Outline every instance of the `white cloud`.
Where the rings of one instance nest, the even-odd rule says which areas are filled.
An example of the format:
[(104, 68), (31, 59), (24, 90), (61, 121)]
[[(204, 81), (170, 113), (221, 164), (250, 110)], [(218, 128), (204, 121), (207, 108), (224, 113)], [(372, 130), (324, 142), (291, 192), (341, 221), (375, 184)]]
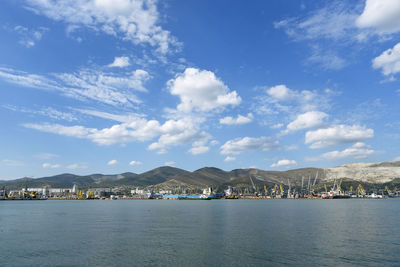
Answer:
[(227, 156), (224, 160), (224, 162), (232, 162), (236, 160), (236, 158), (235, 157)]
[(215, 140), (211, 140), (213, 141), (210, 141), (210, 145), (214, 146), (219, 144), (219, 141)]
[(115, 160), (111, 160), (106, 164), (109, 165), (114, 165), (118, 164), (118, 161), (114, 159)]
[(394, 47), (383, 52), (382, 54), (372, 60), (374, 70), (375, 69), (381, 69), (383, 74), (387, 76), (388, 75), (393, 75), (399, 72), (400, 72), (400, 43), (397, 43)]
[(389, 34), (394, 33), (400, 31), (400, 1), (396, 0), (366, 0), (365, 7), (362, 14), (358, 17), (356, 21), (356, 25), (361, 28), (373, 28), (377, 30), (381, 34)]
[[(317, 90), (309, 91), (311, 90), (293, 90), (284, 85), (278, 85), (271, 87), (259, 87), (255, 89), (264, 91), (266, 93), (255, 97), (255, 98), (250, 109), (264, 118), (264, 124), (269, 126), (273, 129), (278, 129), (282, 127), (284, 122), (292, 119), (299, 114), (302, 113), (319, 110), (321, 112), (326, 111), (331, 109), (331, 98), (340, 93), (331, 89)], [(288, 118), (284, 118), (286, 114)]]
[(71, 164), (65, 167), (68, 169), (76, 170), (77, 169), (85, 169), (88, 167), (84, 164), (75, 163)]
[(261, 137), (257, 138), (245, 137), (243, 138), (238, 138), (231, 140), (227, 141), (224, 145), (221, 146), (221, 154), (239, 154), (246, 151), (257, 150), (268, 151), (276, 148), (279, 146), (278, 142), (269, 137)]
[(332, 51), (328, 51), (325, 49), (314, 48), (312, 53), (310, 57), (307, 59), (309, 64), (310, 63), (316, 63), (322, 67), (323, 69), (330, 70), (339, 70), (344, 68), (347, 64), (346, 60), (343, 58), (339, 56)]
[(108, 67), (116, 67), (123, 68), (129, 66), (130, 66), (129, 57), (115, 57), (113, 63), (109, 64)]
[(320, 129), (307, 132), (305, 138), (305, 144), (309, 144), (311, 149), (322, 148), (342, 144), (356, 142), (374, 137), (374, 129), (369, 129), (364, 126), (356, 125), (348, 126), (350, 125), (335, 125), (328, 128)]
[(262, 96), (258, 97), (257, 102), (256, 111), (260, 114), (278, 114), (282, 112), (288, 113), (299, 112), (303, 112), (316, 110), (323, 109), (327, 109), (330, 107), (329, 100), (330, 96), (335, 93), (330, 90), (325, 90), (322, 94), (315, 91), (305, 90), (300, 91), (296, 90), (292, 90), (285, 85), (278, 85), (266, 89), (266, 96)]
[(326, 113), (318, 111), (310, 111), (305, 113), (298, 115), (296, 119), (287, 125), (286, 130), (282, 132), (284, 133), (288, 133), (304, 129), (314, 128), (322, 126), (324, 123), (324, 119), (328, 117)]
[(132, 161), (128, 164), (132, 166), (142, 165), (142, 162), (133, 160), (134, 161)]
[(313, 39), (319, 39), (321, 38), (335, 40), (347, 39), (349, 35), (353, 35), (355, 28), (355, 21), (358, 16), (357, 12), (357, 8), (352, 5), (347, 5), (334, 0), (332, 3), (327, 6), (318, 10), (311, 12), (302, 18), (291, 18), (282, 20), (274, 24), (275, 28), (282, 28), (288, 36), (296, 40)]
[[(186, 144), (200, 140), (208, 139), (208, 134), (204, 132), (200, 132), (200, 125), (203, 121), (203, 119), (199, 119), (187, 117), (179, 120), (169, 120), (164, 123), (160, 128), (160, 136), (157, 141), (149, 145), (148, 148), (150, 150), (156, 150), (160, 153), (165, 153), (168, 147)], [(199, 144), (193, 146), (203, 146), (205, 143), (199, 143)]]
[(246, 124), (252, 122), (252, 121), (254, 117), (252, 113), (250, 113), (246, 116), (243, 116), (239, 114), (237, 118), (234, 118), (230, 116), (225, 117), (219, 120), (220, 124), (233, 125), (239, 125)]
[(400, 161), (400, 156), (395, 158), (394, 159), (393, 161)]
[(42, 165), (43, 168), (49, 168), (53, 169), (63, 167), (59, 164), (44, 163)]
[(126, 75), (112, 75), (97, 71), (82, 70), (77, 73), (70, 74), (68, 73), (54, 74), (54, 76), (60, 80), (64, 85), (70, 87), (69, 91), (65, 92), (67, 95), (79, 98), (87, 98), (107, 103), (108, 104), (126, 104), (130, 102), (138, 102), (136, 96), (129, 91), (132, 90), (143, 92), (148, 92), (143, 83), (150, 79), (150, 75), (144, 70), (138, 69)]
[(168, 161), (163, 164), (166, 166), (175, 166), (176, 164), (176, 162), (172, 161)]
[(267, 90), (267, 93), (275, 99), (283, 101), (291, 99), (295, 97), (296, 97), (295, 92), (294, 92), (285, 86), (287, 85), (279, 85), (272, 87)]
[(193, 142), (193, 147), (204, 146), (210, 137), (206, 132), (200, 130), (200, 124), (205, 120), (192, 117), (187, 117), (177, 120), (168, 120), (162, 124), (155, 120), (147, 120), (143, 118), (137, 118), (127, 123), (116, 124), (108, 128), (99, 129), (86, 127), (77, 125), (73, 126), (66, 126), (58, 124), (23, 124), (24, 127), (50, 133), (84, 139), (88, 139), (100, 145), (111, 145), (117, 143), (123, 144), (136, 141), (149, 141), (158, 137), (158, 140), (152, 143), (148, 147), (149, 150), (154, 150), (160, 153), (165, 153), (168, 147), (186, 144)]
[(157, 47), (156, 51), (162, 54), (165, 54), (170, 51), (172, 46), (177, 44), (174, 37), (171, 36), (170, 32), (163, 29), (158, 25), (159, 19), (159, 14), (157, 10), (157, 1), (147, 0), (83, 0), (79, 1), (71, 0), (55, 0), (51, 1), (35, 0), (27, 0), (28, 8), (38, 14), (44, 15), (51, 19), (64, 22), (68, 24), (70, 29), (84, 26), (90, 29), (103, 32), (110, 35), (119, 36), (124, 40), (128, 40), (136, 44), (148, 44), (153, 47)]
[(281, 160), (277, 161), (279, 162), (274, 163), (271, 165), (269, 166), (274, 168), (277, 167), (287, 167), (297, 165), (297, 162), (294, 160), (290, 160), (285, 159)]
[(31, 109), (23, 107), (19, 107), (11, 105), (3, 105), (2, 107), (13, 111), (26, 113), (49, 117), (49, 118), (57, 120), (74, 121), (78, 120), (77, 119), (72, 113), (64, 112), (55, 109), (51, 107), (42, 108), (38, 110)]
[(30, 29), (26, 27), (20, 25), (16, 26), (13, 29), (20, 37), (19, 43), (24, 46), (28, 48), (35, 46), (36, 43), (41, 40), (43, 35), (48, 31), (48, 29), (44, 27), (40, 27), (35, 29)]
[(337, 160), (345, 158), (362, 159), (363, 159), (367, 158), (372, 155), (375, 154), (375, 151), (369, 148), (366, 144), (361, 142), (357, 142), (350, 147), (342, 151), (332, 151), (323, 154), (319, 157), (328, 160)]
[(285, 125), (282, 123), (279, 123), (275, 124), (269, 127), (272, 129), (279, 129), (283, 127)]
[(290, 151), (299, 149), (298, 145), (294, 144), (294, 145), (285, 146), (285, 148), (283, 148), (287, 151)]
[(129, 123), (137, 120), (144, 117), (146, 116), (143, 114), (132, 113), (122, 114), (114, 114), (100, 111), (96, 110), (84, 109), (73, 109), (75, 110), (80, 112), (80, 113), (105, 119), (107, 119), (123, 123)]
[(139, 103), (140, 101), (132, 91), (147, 92), (144, 83), (152, 77), (146, 71), (139, 69), (127, 74), (107, 74), (100, 71), (90, 70), (82, 70), (76, 73), (55, 73), (47, 77), (6, 68), (0, 68), (0, 79), (4, 80), (11, 83), (26, 87), (34, 88), (42, 90), (49, 90), (60, 91), (63, 95), (80, 100), (92, 100), (112, 105), (131, 105), (131, 103)]
[(33, 129), (45, 132), (53, 133), (61, 135), (69, 136), (79, 138), (86, 138), (89, 134), (93, 133), (97, 130), (96, 129), (88, 128), (86, 128), (82, 126), (65, 126), (58, 124), (23, 124), (24, 127)]
[(14, 160), (7, 159), (3, 159), (2, 162), (4, 165), (11, 166), (23, 166), (24, 164), (23, 162)]
[(209, 152), (210, 148), (206, 146), (198, 146), (196, 147), (192, 147), (189, 151), (190, 153), (194, 155), (203, 154)]
[(178, 111), (186, 112), (195, 111), (209, 111), (223, 108), (229, 105), (235, 106), (241, 103), (241, 99), (235, 91), (230, 92), (229, 88), (218, 78), (217, 78), (213, 72), (194, 68), (187, 68), (184, 73), (178, 74), (175, 78), (168, 81), (167, 85), (171, 94), (180, 97), (181, 103), (177, 106)]

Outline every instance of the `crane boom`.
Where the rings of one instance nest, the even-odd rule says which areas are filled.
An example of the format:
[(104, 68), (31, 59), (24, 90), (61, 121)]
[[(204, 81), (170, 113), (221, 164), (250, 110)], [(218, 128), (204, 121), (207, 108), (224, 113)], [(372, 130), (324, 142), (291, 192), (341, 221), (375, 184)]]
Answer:
[(249, 176), (250, 178), (250, 180), (252, 184), (252, 186), (255, 192), (257, 191), (254, 183), (251, 177), (251, 175)]
[(318, 176), (318, 171), (317, 171), (313, 184), (313, 186), (315, 186)]

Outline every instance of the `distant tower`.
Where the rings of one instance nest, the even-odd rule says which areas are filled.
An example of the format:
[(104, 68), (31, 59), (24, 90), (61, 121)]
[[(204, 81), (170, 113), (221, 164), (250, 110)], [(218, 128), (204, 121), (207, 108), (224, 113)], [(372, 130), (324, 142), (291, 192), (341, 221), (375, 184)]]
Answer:
[(72, 193), (75, 193), (76, 195), (77, 191), (77, 186), (78, 185), (74, 184), (72, 189)]
[(49, 195), (49, 191), (47, 187), (48, 186), (44, 186), (43, 188), (42, 195), (45, 196)]

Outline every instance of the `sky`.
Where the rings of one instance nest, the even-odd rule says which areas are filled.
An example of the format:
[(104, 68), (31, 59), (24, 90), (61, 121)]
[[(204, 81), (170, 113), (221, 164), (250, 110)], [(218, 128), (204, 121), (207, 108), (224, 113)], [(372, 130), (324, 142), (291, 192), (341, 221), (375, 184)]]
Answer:
[(127, 172), (141, 173), (162, 166), (172, 166), (192, 171), (207, 166), (230, 170), (240, 168), (257, 168), (265, 170), (283, 170), (307, 167), (329, 167), (355, 162), (400, 161), (400, 15), (400, 2), (395, 0), (325, 1), (315, 0), (193, 1), (164, 0), (5, 0), (0, 2), (0, 179), (6, 180), (24, 177), (42, 177), (65, 173), (84, 175), (94, 173), (113, 174)]

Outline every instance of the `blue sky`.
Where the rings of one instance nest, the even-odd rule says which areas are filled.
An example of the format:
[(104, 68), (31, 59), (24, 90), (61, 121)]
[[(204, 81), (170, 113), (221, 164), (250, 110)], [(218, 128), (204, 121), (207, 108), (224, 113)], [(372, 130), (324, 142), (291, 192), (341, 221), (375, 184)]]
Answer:
[(254, 167), (262, 169), (282, 170), (312, 166), (325, 167), (355, 162), (400, 161), (400, 87), (398, 82), (400, 69), (400, 4), (397, 0), (327, 1), (205, 1), (53, 0), (7, 0), (0, 3), (0, 122), (0, 179), (12, 179), (26, 176), (39, 177), (67, 172), (76, 174), (133, 172), (140, 173), (165, 164), (193, 171), (204, 166), (214, 166), (225, 170)]

